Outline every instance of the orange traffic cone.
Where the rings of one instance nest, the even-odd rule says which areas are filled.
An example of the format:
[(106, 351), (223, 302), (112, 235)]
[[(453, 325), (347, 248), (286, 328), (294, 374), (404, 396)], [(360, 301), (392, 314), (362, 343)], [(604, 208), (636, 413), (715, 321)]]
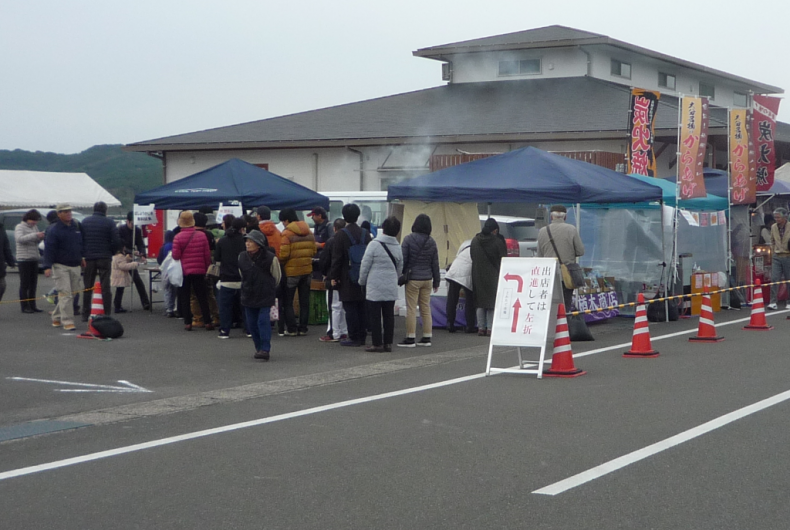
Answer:
[(636, 315), (631, 349), (623, 354), (624, 357), (657, 357), (660, 353), (652, 349), (645, 304), (643, 293), (638, 294)]
[(772, 330), (773, 327), (767, 325), (762, 294), (761, 280), (756, 278), (755, 283), (752, 310), (749, 324), (742, 329), (751, 330)]
[(704, 289), (704, 293), (701, 305), (701, 310), (699, 322), (698, 332), (697, 336), (688, 338), (690, 342), (719, 342), (725, 339), (716, 335), (716, 331), (714, 325), (714, 321), (709, 291), (707, 285)]
[(571, 345), (567, 321), (564, 304), (559, 304), (558, 309), (557, 321), (551, 367), (548, 371), (543, 371), (543, 376), (569, 378), (587, 374), (583, 370), (575, 368), (573, 361)]
[(101, 334), (94, 328), (92, 322), (95, 317), (105, 315), (103, 307), (103, 301), (101, 285), (98, 281), (94, 284), (89, 325), (88, 331), (79, 335), (78, 338), (83, 338), (87, 339), (96, 338), (103, 338)]

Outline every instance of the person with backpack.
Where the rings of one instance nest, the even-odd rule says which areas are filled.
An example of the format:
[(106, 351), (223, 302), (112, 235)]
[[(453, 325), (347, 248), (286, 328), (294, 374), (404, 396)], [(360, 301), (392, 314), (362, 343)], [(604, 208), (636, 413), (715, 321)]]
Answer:
[[(389, 217), (382, 223), (382, 231), (367, 247), (360, 268), (359, 284), (366, 287), (366, 297), (373, 345), (367, 348), (365, 352), (391, 352), (394, 333), (394, 305), (398, 295), (398, 280), (403, 268), (403, 257), (400, 245), (395, 237), (400, 230), (400, 221), (395, 217)], [(382, 336), (382, 318), (383, 320), (383, 339)]]
[(362, 261), (367, 246), (371, 239), (370, 234), (356, 224), (361, 212), (358, 205), (350, 203), (345, 205), (342, 210), (343, 219), (348, 223), (336, 236), (336, 240), (332, 249), (332, 258), (330, 274), (331, 283), (338, 291), (345, 311), (349, 336), (347, 340), (341, 341), (341, 345), (351, 347), (364, 346), (367, 337), (365, 297), (363, 289), (359, 283), (359, 275)]
[[(408, 278), (405, 285), (407, 309), (406, 325), (407, 337), (397, 346), (401, 347), (431, 346), (432, 332), (432, 319), (430, 303), (431, 289), (436, 293), (441, 281), (438, 258), (438, 249), (434, 239), (430, 236), (432, 229), (430, 217), (425, 214), (418, 214), (412, 226), (412, 233), (403, 239), (402, 248), (404, 264), (403, 269)], [(422, 320), (423, 333), (420, 341), (416, 343), (416, 317), (418, 303)]]

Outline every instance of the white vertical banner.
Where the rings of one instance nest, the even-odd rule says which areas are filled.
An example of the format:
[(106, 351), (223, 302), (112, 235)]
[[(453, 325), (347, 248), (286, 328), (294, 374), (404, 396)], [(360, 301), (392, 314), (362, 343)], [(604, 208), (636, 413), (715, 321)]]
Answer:
[(139, 226), (152, 224), (156, 224), (157, 220), (154, 208), (154, 205), (142, 205), (134, 204), (133, 209), (134, 222), (135, 226)]
[(230, 214), (237, 218), (242, 216), (243, 212), (241, 204), (233, 204), (225, 205), (222, 203), (220, 203), (217, 211), (216, 218), (216, 223), (221, 224), (224, 216)]
[[(541, 377), (549, 324), (552, 317), (554, 288), (556, 283), (557, 263), (556, 258), (502, 258), (498, 282), (495, 312), (489, 350), (489, 354), (487, 371), (529, 373), (536, 374)], [(517, 370), (491, 368), (491, 358), (494, 346), (514, 346), (518, 348), (519, 366)], [(536, 370), (525, 370), (521, 355), (521, 347), (532, 347), (541, 348), (540, 360)]]

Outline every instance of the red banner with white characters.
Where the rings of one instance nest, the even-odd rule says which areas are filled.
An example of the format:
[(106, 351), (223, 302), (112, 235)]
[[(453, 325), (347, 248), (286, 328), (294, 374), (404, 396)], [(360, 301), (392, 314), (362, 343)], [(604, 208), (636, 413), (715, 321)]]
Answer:
[(628, 129), (630, 133), (630, 141), (628, 145), (628, 173), (656, 177), (656, 162), (654, 148), (654, 121), (660, 93), (641, 89), (632, 89)]
[(753, 95), (752, 138), (755, 147), (756, 163), (756, 173), (757, 191), (767, 191), (774, 183), (775, 162), (776, 158), (775, 153), (774, 138), (776, 127), (776, 118), (780, 102), (780, 98), (758, 95)]
[(742, 204), (750, 204), (756, 202), (756, 177), (754, 169), (754, 150), (751, 145), (750, 136), (750, 116), (746, 109), (730, 110), (729, 119), (730, 174), (731, 198), (731, 204), (737, 205)]
[(680, 137), (678, 168), (679, 199), (686, 199), (707, 196), (703, 175), (703, 165), (706, 151), (709, 116), (708, 115), (708, 98), (683, 97), (680, 101), (681, 106)]

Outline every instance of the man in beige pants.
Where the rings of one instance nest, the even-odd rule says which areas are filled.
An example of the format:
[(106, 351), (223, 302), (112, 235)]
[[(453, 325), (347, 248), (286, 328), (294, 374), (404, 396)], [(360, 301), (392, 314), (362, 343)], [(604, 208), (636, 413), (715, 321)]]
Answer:
[(55, 288), (58, 292), (58, 304), (52, 314), (52, 327), (58, 327), (63, 326), (64, 331), (75, 331), (73, 299), (83, 288), (81, 273), (85, 263), (83, 256), (83, 241), (79, 224), (72, 219), (72, 207), (67, 203), (57, 204), (56, 210), (59, 220), (47, 230), (43, 263), (46, 277), (52, 277), (55, 283)]

